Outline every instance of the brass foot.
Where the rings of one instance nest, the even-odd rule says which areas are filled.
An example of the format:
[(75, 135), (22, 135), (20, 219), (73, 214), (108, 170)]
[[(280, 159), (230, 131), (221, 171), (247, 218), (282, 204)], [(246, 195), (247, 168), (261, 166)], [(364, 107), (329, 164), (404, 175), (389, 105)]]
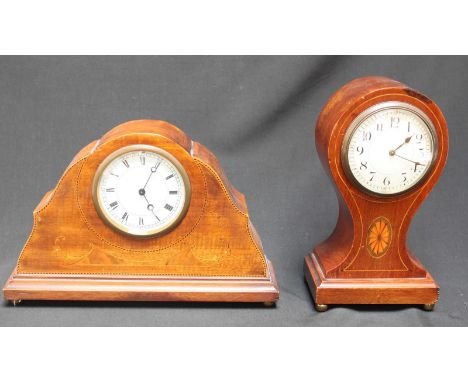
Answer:
[(263, 302), (263, 305), (266, 307), (271, 307), (275, 306), (275, 302), (274, 301), (271, 301), (267, 302)]
[(13, 305), (14, 306), (15, 306), (21, 302), (21, 300), (13, 300), (11, 301)]
[(433, 310), (435, 306), (435, 304), (424, 304), (423, 307), (424, 310), (427, 311), (433, 311)]
[(328, 305), (324, 304), (315, 304), (315, 309), (319, 312), (324, 312), (328, 310)]

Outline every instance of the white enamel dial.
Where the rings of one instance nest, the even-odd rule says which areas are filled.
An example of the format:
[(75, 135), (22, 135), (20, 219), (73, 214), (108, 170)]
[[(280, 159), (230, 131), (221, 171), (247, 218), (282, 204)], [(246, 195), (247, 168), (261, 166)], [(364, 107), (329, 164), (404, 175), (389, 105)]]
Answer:
[(374, 106), (360, 114), (353, 122), (350, 127), (343, 143), (343, 161), (348, 172), (360, 186), (370, 193), (385, 195), (391, 195), (404, 192), (417, 185), (429, 171), (434, 158), (436, 147), (434, 129), (430, 120), (423, 112), (411, 105), (399, 102), (385, 102)]
[(127, 147), (117, 151), (104, 160), (97, 172), (94, 187), (94, 201), (99, 214), (108, 224), (122, 232), (137, 236), (151, 236), (165, 232), (177, 225), (187, 210), (190, 193), (190, 185), (186, 172), (177, 160), (167, 152), (151, 146), (136, 146)]

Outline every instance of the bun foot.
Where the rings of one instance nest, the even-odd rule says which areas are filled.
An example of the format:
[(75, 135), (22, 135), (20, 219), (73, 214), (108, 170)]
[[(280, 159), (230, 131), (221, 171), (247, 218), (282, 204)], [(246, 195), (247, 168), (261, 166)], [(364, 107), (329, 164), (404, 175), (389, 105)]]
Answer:
[(276, 303), (274, 301), (271, 301), (267, 302), (263, 302), (263, 305), (266, 307), (271, 307), (275, 306)]
[(435, 304), (424, 304), (423, 307), (424, 310), (427, 311), (433, 311), (433, 310), (435, 306)]
[(316, 311), (320, 312), (324, 312), (328, 310), (328, 305), (324, 304), (315, 304), (315, 307)]

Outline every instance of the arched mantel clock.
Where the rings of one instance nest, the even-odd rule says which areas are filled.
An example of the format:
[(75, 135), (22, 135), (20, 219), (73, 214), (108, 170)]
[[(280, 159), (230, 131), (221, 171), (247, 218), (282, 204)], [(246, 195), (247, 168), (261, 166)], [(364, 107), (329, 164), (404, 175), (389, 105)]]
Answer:
[(12, 301), (41, 299), (48, 300), (127, 300), (150, 301), (213, 301), (274, 303), (280, 295), (272, 264), (264, 254), (260, 238), (249, 218), (245, 197), (230, 184), (214, 154), (173, 125), (162, 121), (140, 120), (125, 123), (111, 130), (99, 140), (90, 143), (75, 156), (55, 188), (46, 194), (34, 211), (34, 225), (30, 236), (21, 253), (16, 267), (4, 288), (4, 297)]

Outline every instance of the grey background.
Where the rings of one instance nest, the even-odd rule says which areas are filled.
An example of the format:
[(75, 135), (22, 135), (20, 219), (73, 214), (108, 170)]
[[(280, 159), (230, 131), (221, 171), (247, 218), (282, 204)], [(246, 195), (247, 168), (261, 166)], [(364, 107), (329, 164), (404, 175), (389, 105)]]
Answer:
[[(464, 57), (197, 57), (183, 56), (178, 57), (0, 57), (0, 207), (0, 282), (4, 283), (14, 266), (32, 225), (32, 211), (45, 192), (54, 187), (65, 168), (78, 150), (116, 125), (132, 119), (162, 119), (177, 125), (194, 139), (203, 143), (217, 155), (232, 183), (246, 195), (251, 217), (262, 239), (267, 256), (274, 262), (281, 289), (281, 297), (276, 308), (240, 304), (23, 302), (16, 308), (0, 302), (0, 326), (148, 326), (165, 325), (188, 326), (400, 326), (464, 326), (468, 324), (468, 295), (466, 241), (467, 164), (466, 149), (468, 134), (465, 123), (468, 100), (468, 59)], [(322, 314), (316, 313), (302, 275), (303, 256), (330, 233), (336, 222), (337, 204), (333, 189), (319, 162), (314, 146), (314, 126), (318, 114), (332, 92), (353, 78), (367, 75), (385, 75), (404, 82), (435, 100), (446, 115), (451, 141), (448, 163), (440, 181), (415, 217), (409, 233), (409, 245), (441, 285), (440, 300), (434, 312), (428, 313), (416, 307), (335, 307)]]

